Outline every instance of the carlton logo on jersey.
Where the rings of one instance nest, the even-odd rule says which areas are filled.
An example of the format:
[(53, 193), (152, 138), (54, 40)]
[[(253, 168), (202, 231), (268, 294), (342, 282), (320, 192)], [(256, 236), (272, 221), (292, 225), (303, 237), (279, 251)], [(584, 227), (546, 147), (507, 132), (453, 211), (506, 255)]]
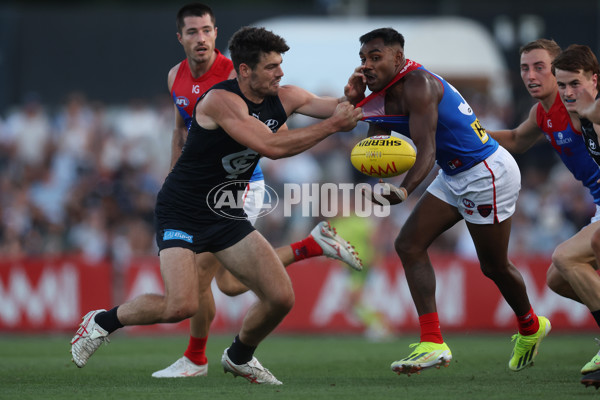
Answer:
[(235, 153), (230, 154), (222, 158), (222, 165), (225, 170), (228, 174), (226, 177), (228, 179), (236, 179), (241, 174), (248, 171), (254, 165), (254, 161), (260, 157), (258, 153), (251, 149), (247, 149), (242, 151)]
[(186, 97), (182, 96), (178, 96), (177, 98), (176, 96), (175, 102), (176, 106), (180, 108), (184, 108), (188, 106), (190, 103), (188, 99)]

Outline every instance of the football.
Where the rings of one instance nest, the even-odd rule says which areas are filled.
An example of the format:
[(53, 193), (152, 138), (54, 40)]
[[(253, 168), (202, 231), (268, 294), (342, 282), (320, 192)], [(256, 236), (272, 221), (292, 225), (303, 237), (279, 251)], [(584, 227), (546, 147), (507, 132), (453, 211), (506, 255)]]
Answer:
[(414, 165), (416, 157), (416, 152), (412, 145), (406, 141), (397, 137), (385, 135), (379, 135), (366, 138), (357, 143), (352, 150), (351, 155), (351, 162), (354, 167), (362, 173), (372, 177), (383, 178), (391, 177), (399, 175), (407, 171)]

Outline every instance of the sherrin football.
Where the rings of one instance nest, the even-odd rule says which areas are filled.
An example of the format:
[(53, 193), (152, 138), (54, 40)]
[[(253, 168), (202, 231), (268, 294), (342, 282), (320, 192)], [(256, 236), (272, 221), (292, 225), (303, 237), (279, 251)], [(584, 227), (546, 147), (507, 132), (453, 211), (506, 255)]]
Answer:
[(406, 141), (397, 137), (385, 135), (379, 135), (366, 138), (357, 143), (352, 150), (351, 155), (351, 162), (354, 167), (361, 172), (371, 177), (384, 178), (396, 176), (408, 171), (415, 164), (416, 154), (415, 149)]

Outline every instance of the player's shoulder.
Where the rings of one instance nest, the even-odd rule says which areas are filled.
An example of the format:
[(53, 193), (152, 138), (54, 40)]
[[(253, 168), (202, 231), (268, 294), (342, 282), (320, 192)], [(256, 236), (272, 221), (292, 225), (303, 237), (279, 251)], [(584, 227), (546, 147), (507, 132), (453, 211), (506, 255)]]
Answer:
[(423, 69), (415, 69), (405, 74), (394, 86), (398, 87), (398, 86), (402, 87), (417, 88), (431, 86), (436, 86), (436, 87), (440, 85), (440, 80), (430, 72)]
[(169, 90), (171, 90), (174, 82), (178, 74), (179, 70), (183, 63), (183, 60), (175, 65), (169, 70), (168, 75), (168, 82)]

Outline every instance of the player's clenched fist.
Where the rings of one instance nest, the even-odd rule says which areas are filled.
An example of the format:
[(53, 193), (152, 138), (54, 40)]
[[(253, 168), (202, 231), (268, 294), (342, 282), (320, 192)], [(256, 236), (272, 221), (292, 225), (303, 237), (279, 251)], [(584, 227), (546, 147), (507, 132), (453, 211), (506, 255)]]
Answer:
[(355, 107), (347, 101), (345, 101), (338, 104), (332, 117), (335, 119), (338, 126), (338, 131), (348, 131), (354, 128), (357, 124), (363, 117), (362, 109), (359, 107), (357, 108)]

